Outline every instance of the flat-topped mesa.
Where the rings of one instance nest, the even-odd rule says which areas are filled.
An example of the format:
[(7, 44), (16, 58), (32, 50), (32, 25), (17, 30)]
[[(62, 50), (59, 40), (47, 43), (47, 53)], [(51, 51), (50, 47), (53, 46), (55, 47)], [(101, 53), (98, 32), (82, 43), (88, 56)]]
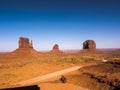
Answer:
[(96, 44), (94, 40), (85, 40), (87, 41), (83, 42), (83, 50), (96, 50)]
[(18, 45), (19, 43), (19, 48), (33, 48), (32, 41), (30, 43), (28, 38), (21, 37), (20, 36), (19, 41)]

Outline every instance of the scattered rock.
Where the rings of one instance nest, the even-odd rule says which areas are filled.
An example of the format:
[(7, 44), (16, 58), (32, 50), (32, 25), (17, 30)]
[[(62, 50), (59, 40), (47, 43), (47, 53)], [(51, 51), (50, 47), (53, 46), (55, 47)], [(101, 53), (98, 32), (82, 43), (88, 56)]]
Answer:
[[(120, 64), (120, 61), (107, 61), (109, 62), (102, 63), (97, 65), (87, 66), (80, 69), (81, 73), (83, 73), (83, 75), (90, 78), (90, 83), (93, 79), (94, 80), (93, 85), (97, 83), (98, 83), (98, 87), (95, 87), (91, 85), (93, 87), (98, 89), (94, 89), (97, 90), (102, 90), (100, 89), (105, 90), (120, 90), (120, 66), (119, 68)], [(101, 88), (102, 84), (103, 85), (106, 86)], [(99, 86), (100, 88), (98, 88)], [(91, 90), (93, 90), (92, 88)], [(110, 89), (107, 89), (108, 88)]]

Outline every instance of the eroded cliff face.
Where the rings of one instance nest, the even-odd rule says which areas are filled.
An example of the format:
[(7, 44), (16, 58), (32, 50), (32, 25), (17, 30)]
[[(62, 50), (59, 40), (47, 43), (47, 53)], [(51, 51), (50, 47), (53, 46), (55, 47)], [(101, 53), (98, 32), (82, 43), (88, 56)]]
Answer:
[(19, 39), (19, 43), (18, 44), (19, 48), (33, 48), (32, 41), (30, 43), (28, 38), (20, 37)]
[(94, 40), (85, 40), (87, 41), (83, 42), (83, 49), (91, 50), (95, 50), (96, 48), (96, 44)]

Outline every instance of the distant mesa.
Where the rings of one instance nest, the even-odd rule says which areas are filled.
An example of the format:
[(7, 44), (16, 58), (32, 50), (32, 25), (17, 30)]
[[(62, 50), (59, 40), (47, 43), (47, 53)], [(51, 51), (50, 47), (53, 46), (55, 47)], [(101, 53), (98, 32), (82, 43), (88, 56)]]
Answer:
[(28, 38), (20, 37), (19, 40), (19, 48), (33, 48), (32, 41), (32, 39), (30, 43)]
[(85, 40), (87, 41), (83, 42), (83, 50), (96, 50), (96, 44), (94, 40)]
[(39, 51), (38, 53), (33, 47), (33, 45), (32, 40), (30, 43), (29, 38), (21, 37), (20, 36), (18, 43), (18, 48), (12, 52), (9, 53), (4, 56), (9, 57), (23, 57), (21, 58), (28, 57), (34, 57), (38, 55), (39, 55)]
[(24, 53), (28, 55), (33, 54), (36, 52), (38, 52), (34, 50), (32, 41), (32, 39), (30, 43), (29, 38), (20, 37), (18, 43), (18, 47), (19, 45), (18, 50), (17, 48), (14, 52), (15, 54), (19, 54), (18, 53), (22, 55)]
[(59, 46), (60, 45), (56, 44), (52, 47), (54, 48), (50, 51), (50, 53), (59, 54), (63, 53), (60, 49), (59, 51)]

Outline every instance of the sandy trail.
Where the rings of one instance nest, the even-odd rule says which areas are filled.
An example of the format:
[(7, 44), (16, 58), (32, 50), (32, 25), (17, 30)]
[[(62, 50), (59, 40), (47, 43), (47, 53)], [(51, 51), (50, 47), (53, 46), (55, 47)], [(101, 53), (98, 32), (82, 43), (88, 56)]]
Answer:
[(79, 69), (84, 66), (76, 66), (74, 67), (65, 69), (58, 71), (48, 74), (42, 76), (36, 77), (35, 78), (24, 81), (16, 83), (16, 85), (27, 85), (32, 84), (38, 82), (42, 82), (48, 79), (58, 76), (71, 72)]

